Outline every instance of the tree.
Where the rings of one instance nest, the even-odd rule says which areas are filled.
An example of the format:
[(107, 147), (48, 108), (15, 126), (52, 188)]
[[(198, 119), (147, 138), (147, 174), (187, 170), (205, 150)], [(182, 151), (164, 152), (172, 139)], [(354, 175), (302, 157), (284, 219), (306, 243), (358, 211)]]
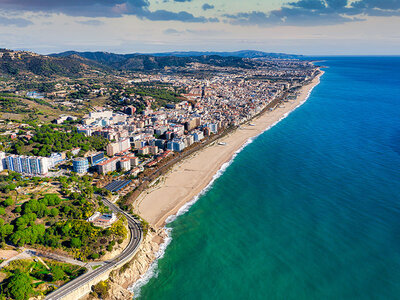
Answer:
[(0, 207), (0, 215), (4, 215), (6, 213), (4, 207)]
[(82, 244), (81, 240), (78, 238), (72, 238), (71, 241), (71, 247), (76, 248), (80, 248)]
[(59, 210), (57, 208), (53, 208), (50, 210), (50, 214), (55, 217), (56, 216), (58, 216), (59, 212)]
[(43, 199), (48, 203), (48, 205), (52, 206), (57, 205), (61, 202), (61, 200), (59, 196), (55, 194), (46, 194)]
[(3, 205), (7, 207), (13, 205), (14, 203), (13, 199), (10, 197), (8, 197), (5, 201), (4, 199)]
[(69, 206), (65, 206), (63, 209), (64, 213), (67, 213), (71, 211), (71, 207)]
[(17, 269), (13, 275), (11, 276), (9, 281), (6, 287), (6, 290), (9, 295), (12, 299), (21, 300), (27, 300), (34, 293), (33, 289), (31, 285), (31, 280), (28, 274), (24, 273)]
[(6, 225), (1, 225), (0, 228), (0, 237), (1, 241), (4, 241), (4, 238), (12, 233), (14, 229), (14, 226), (9, 224), (4, 224)]

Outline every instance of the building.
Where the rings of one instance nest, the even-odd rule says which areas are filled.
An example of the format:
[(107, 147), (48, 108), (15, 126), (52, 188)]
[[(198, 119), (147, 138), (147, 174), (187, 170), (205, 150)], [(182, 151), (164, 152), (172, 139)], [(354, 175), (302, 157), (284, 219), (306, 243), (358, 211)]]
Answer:
[(122, 158), (118, 157), (114, 157), (104, 161), (97, 164), (97, 172), (100, 174), (105, 174), (109, 172), (112, 172), (117, 170), (117, 165), (118, 161)]
[(128, 138), (126, 138), (114, 143), (109, 143), (111, 144), (107, 145), (107, 155), (110, 156), (114, 156), (115, 154), (128, 151), (131, 147), (130, 146), (130, 139)]
[(133, 106), (129, 106), (125, 108), (125, 113), (129, 115), (134, 115), (136, 111), (136, 108)]
[(6, 156), (5, 152), (0, 152), (0, 172), (4, 170), (6, 168), (5, 161)]
[(157, 126), (159, 127), (155, 127), (154, 130), (154, 134), (157, 134), (155, 135), (160, 136), (164, 134), (167, 130), (168, 129), (167, 126)]
[(167, 149), (171, 151), (179, 152), (183, 151), (186, 146), (184, 141), (183, 139), (175, 138), (174, 139), (168, 142), (167, 145)]
[(106, 228), (111, 226), (117, 219), (116, 213), (115, 215), (114, 213), (108, 214), (102, 214), (98, 212), (97, 212), (89, 218), (88, 217), (87, 221), (93, 223), (94, 227), (95, 226)]
[(201, 131), (197, 131), (193, 133), (194, 141), (195, 142), (197, 142), (203, 139), (204, 139), (204, 133)]
[(49, 167), (51, 168), (64, 161), (64, 159), (65, 159), (61, 153), (52, 153), (49, 160)]
[(193, 144), (194, 142), (194, 137), (191, 135), (189, 135), (185, 137), (185, 140), (186, 146), (189, 146)]
[(168, 131), (166, 132), (165, 133), (165, 138), (168, 140), (172, 139), (173, 133), (172, 131)]
[(136, 176), (141, 172), (140, 168), (136, 167), (137, 168), (133, 168), (130, 172), (131, 175)]
[(91, 165), (93, 166), (100, 162), (104, 159), (104, 152), (99, 152), (92, 154), (88, 156), (87, 157), (88, 160)]
[(76, 121), (77, 119), (77, 117), (68, 115), (61, 115), (60, 117), (53, 121), (57, 124), (61, 124), (65, 122), (66, 121)]
[(19, 155), (9, 155), (11, 156), (6, 156), (4, 160), (6, 169), (8, 169), (12, 171), (29, 175), (47, 175), (50, 163), (48, 158), (44, 157), (27, 156)]
[(200, 126), (201, 122), (199, 121), (201, 121), (199, 117), (195, 117), (188, 121), (184, 124), (186, 130), (189, 131), (190, 131)]
[(74, 154), (74, 156), (78, 155), (81, 149), (79, 148), (75, 148), (70, 150), (73, 156)]
[(44, 95), (38, 92), (34, 91), (30, 92), (27, 92), (26, 96), (30, 98), (37, 99), (44, 99)]
[(134, 148), (137, 149), (143, 148), (146, 144), (146, 142), (142, 140), (138, 140), (134, 141)]
[(129, 158), (122, 158), (119, 162), (119, 164), (120, 170), (125, 171), (127, 171), (131, 169), (131, 159)]
[(113, 112), (111, 111), (107, 111), (103, 110), (105, 111), (101, 111), (91, 112), (89, 114), (89, 118), (96, 119), (103, 118), (107, 118), (107, 119), (112, 117), (113, 116)]
[(91, 128), (87, 127), (79, 126), (78, 128), (77, 126), (77, 131), (78, 133), (82, 133), (86, 135), (87, 136), (91, 136), (92, 134), (93, 133)]
[(88, 158), (77, 158), (73, 159), (73, 171), (79, 174), (83, 174), (87, 172), (89, 168), (89, 163), (87, 159)]
[(146, 146), (137, 150), (139, 155), (146, 155), (150, 153), (149, 150), (149, 146)]
[(209, 123), (207, 127), (209, 128), (210, 132), (215, 134), (218, 133), (218, 124), (214, 123)]
[(158, 152), (158, 147), (156, 146), (151, 146), (147, 147), (149, 148), (149, 153), (153, 155), (154, 155), (158, 154), (159, 150)]
[(131, 168), (133, 166), (138, 166), (139, 164), (139, 158), (135, 156), (135, 155), (131, 153), (132, 154), (129, 154), (123, 157), (125, 159), (130, 159)]

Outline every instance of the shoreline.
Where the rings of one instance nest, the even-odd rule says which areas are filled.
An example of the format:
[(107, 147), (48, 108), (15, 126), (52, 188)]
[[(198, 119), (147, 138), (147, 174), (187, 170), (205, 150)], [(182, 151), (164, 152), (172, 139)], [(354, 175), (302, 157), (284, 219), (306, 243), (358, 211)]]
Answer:
[[(173, 167), (168, 173), (160, 177), (158, 183), (150, 187), (137, 198), (134, 203), (134, 210), (153, 226), (157, 229), (161, 228), (175, 219), (177, 215), (184, 213), (205, 192), (219, 175), (218, 174), (224, 171), (238, 153), (258, 136), (272, 127), (288, 116), (294, 110), (306, 102), (314, 87), (318, 85), (324, 72), (319, 69), (320, 73), (311, 82), (300, 89), (300, 93), (296, 99), (288, 102), (283, 102), (276, 107), (273, 111), (266, 111), (261, 115), (250, 121), (255, 126), (243, 125), (233, 132), (219, 139), (210, 145), (186, 158)], [(218, 144), (218, 142), (226, 142), (224, 146)]]
[[(156, 231), (163, 232), (165, 238), (156, 241), (159, 247), (154, 256), (154, 260), (149, 260), (147, 270), (129, 285), (127, 290), (133, 293), (136, 299), (140, 294), (140, 290), (156, 273), (158, 262), (164, 255), (165, 251), (172, 239), (170, 234), (172, 229), (166, 226), (188, 211), (193, 204), (212, 187), (214, 181), (220, 177), (243, 149), (250, 144), (260, 135), (276, 125), (308, 100), (312, 91), (320, 82), (320, 78), (325, 72), (318, 68), (320, 72), (309, 84), (301, 87), (300, 93), (295, 100), (281, 103), (272, 111), (267, 111), (250, 121), (254, 126), (247, 125), (244, 129), (239, 128), (177, 164), (166, 174), (160, 177), (159, 182), (142, 193), (135, 201), (134, 208), (138, 212), (154, 226)], [(218, 141), (227, 142), (226, 146), (218, 145)], [(233, 140), (237, 141), (233, 144), (227, 144)], [(170, 182), (175, 180), (175, 186)], [(174, 198), (178, 200), (170, 201)], [(161, 213), (156, 212), (161, 209)], [(217, 151), (222, 149), (226, 151)], [(197, 165), (198, 169), (194, 169)]]

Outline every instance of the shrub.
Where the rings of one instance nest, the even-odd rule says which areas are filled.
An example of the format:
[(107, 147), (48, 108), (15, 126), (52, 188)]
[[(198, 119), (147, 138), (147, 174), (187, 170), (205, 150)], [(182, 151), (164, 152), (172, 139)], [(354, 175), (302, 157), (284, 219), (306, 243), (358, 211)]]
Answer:
[(101, 256), (97, 253), (94, 253), (90, 255), (90, 258), (93, 259), (97, 259)]
[(100, 281), (99, 283), (93, 286), (92, 285), (92, 290), (99, 298), (103, 298), (107, 297), (109, 289), (109, 285), (107, 281)]

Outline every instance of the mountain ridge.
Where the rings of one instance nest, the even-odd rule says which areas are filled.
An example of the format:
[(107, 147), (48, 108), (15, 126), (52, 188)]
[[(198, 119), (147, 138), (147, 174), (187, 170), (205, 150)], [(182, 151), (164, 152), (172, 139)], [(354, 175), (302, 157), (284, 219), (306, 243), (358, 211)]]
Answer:
[(117, 71), (157, 71), (172, 68), (185, 68), (195, 63), (225, 68), (231, 67), (249, 69), (256, 67), (258, 64), (257, 59), (272, 59), (299, 58), (300, 56), (276, 53), (275, 54), (252, 50), (244, 50), (232, 52), (198, 52), (194, 51), (186, 52), (171, 52), (148, 54), (137, 53), (127, 54), (119, 54), (99, 51), (91, 52), (66, 51), (66, 52), (43, 55), (27, 51), (17, 51), (6, 49), (0, 49), (0, 75), (10, 76), (31, 75), (36, 75), (46, 77), (59, 76), (78, 77), (88, 73), (99, 72), (111, 73)]

